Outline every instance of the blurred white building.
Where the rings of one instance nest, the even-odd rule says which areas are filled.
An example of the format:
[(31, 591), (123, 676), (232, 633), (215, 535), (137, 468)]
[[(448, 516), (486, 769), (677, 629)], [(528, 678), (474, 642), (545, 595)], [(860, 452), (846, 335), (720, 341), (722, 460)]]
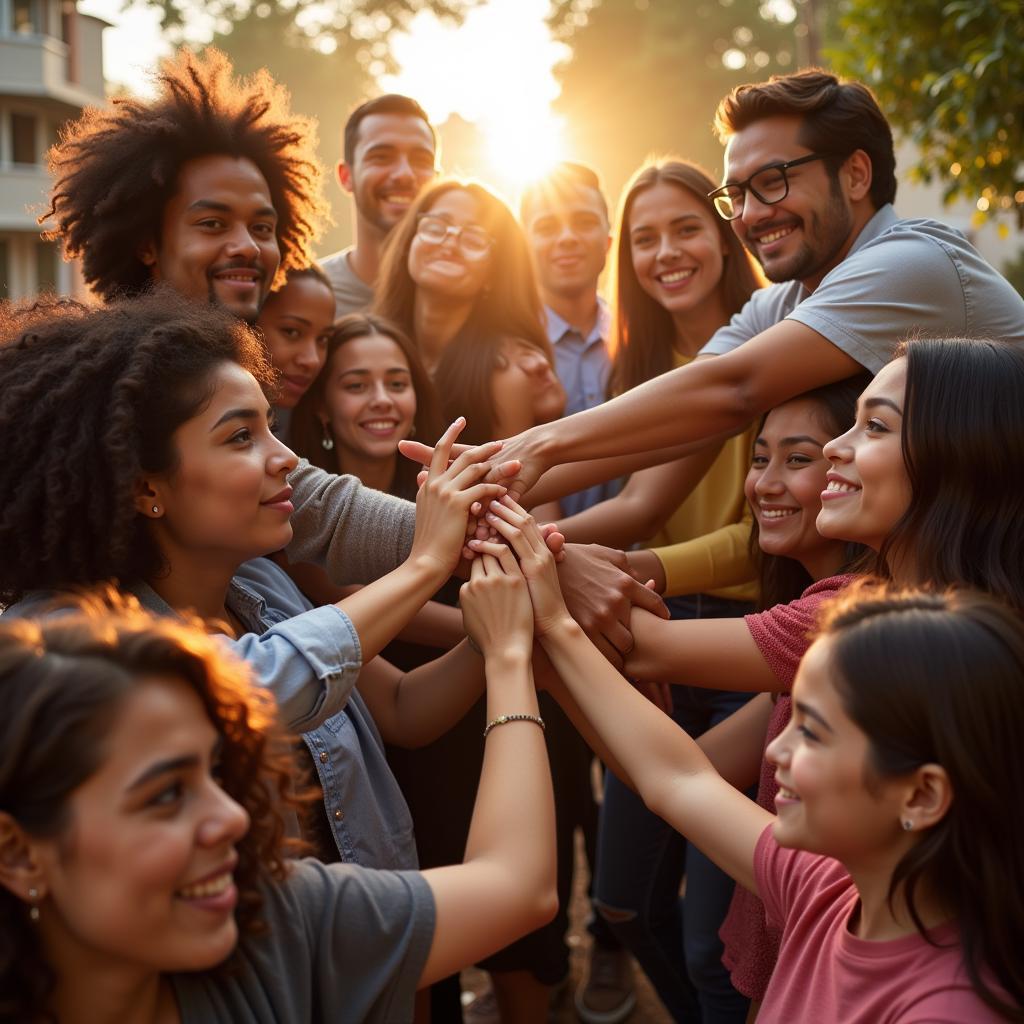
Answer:
[(102, 33), (108, 22), (79, 12), (73, 0), (0, 0), (0, 298), (21, 299), (45, 290), (80, 296), (86, 291), (76, 264), (63, 262), (58, 245), (41, 240), (36, 218), (43, 212), (49, 180), (45, 164), (46, 151), (55, 142), (62, 123), (77, 117), (85, 106), (105, 104), (105, 89), (102, 66)]

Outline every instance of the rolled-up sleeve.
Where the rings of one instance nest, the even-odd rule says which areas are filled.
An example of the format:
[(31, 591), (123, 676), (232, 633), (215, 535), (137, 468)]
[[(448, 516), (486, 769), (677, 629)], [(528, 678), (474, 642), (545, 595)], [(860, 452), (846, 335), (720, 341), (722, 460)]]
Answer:
[(308, 732), (344, 708), (357, 681), (362, 662), (359, 637), (349, 617), (336, 606), (329, 605), (308, 611), (274, 625), (262, 634), (248, 633), (236, 640), (224, 639), (234, 654), (246, 661), (260, 684), (268, 688), (277, 701), (284, 725), (296, 732)]

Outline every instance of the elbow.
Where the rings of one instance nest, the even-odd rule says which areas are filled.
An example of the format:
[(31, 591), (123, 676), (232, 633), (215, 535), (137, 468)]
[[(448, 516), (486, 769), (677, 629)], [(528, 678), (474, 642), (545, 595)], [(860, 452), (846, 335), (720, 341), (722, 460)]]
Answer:
[(537, 895), (531, 906), (531, 922), (527, 930), (527, 934), (549, 924), (555, 917), (559, 908), (559, 900), (554, 878)]

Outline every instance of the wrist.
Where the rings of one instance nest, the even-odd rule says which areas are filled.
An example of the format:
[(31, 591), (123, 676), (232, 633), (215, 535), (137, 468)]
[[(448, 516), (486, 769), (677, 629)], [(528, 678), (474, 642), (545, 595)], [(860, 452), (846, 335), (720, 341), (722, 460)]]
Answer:
[(585, 633), (574, 618), (567, 613), (553, 620), (549, 625), (545, 626), (543, 633), (539, 635), (538, 639), (543, 647), (555, 646), (573, 641), (579, 638), (585, 637)]
[(532, 643), (529, 647), (521, 648), (516, 645), (510, 645), (505, 641), (498, 645), (490, 646), (481, 651), (487, 669), (506, 672), (523, 670), (532, 663)]
[(432, 596), (450, 577), (451, 572), (441, 559), (431, 554), (413, 552), (402, 566), (408, 587), (425, 588), (429, 590), (428, 597)]

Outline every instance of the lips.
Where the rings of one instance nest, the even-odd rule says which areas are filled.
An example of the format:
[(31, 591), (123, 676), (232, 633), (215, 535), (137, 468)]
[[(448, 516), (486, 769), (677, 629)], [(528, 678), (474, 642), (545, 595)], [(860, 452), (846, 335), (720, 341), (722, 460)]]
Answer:
[(219, 283), (223, 283), (237, 287), (253, 287), (259, 285), (265, 278), (262, 268), (257, 267), (233, 265), (212, 268), (210, 272), (211, 278)]
[(859, 492), (862, 488), (858, 485), (833, 472), (829, 472), (826, 476), (827, 483), (826, 488), (821, 494), (823, 501), (835, 500)]
[(175, 893), (177, 897), (186, 900), (207, 900), (224, 894), (233, 884), (233, 874), (238, 862), (238, 855), (233, 855), (226, 863), (207, 875), (178, 889)]
[(759, 516), (762, 520), (772, 522), (791, 517), (797, 514), (801, 509), (796, 508), (777, 506), (758, 506)]
[(261, 503), (264, 505), (275, 505), (289, 502), (293, 492), (291, 486), (287, 486), (271, 498)]
[(381, 418), (372, 420), (364, 421), (359, 424), (360, 428), (372, 434), (379, 436), (391, 436), (399, 425), (399, 421), (394, 419)]

